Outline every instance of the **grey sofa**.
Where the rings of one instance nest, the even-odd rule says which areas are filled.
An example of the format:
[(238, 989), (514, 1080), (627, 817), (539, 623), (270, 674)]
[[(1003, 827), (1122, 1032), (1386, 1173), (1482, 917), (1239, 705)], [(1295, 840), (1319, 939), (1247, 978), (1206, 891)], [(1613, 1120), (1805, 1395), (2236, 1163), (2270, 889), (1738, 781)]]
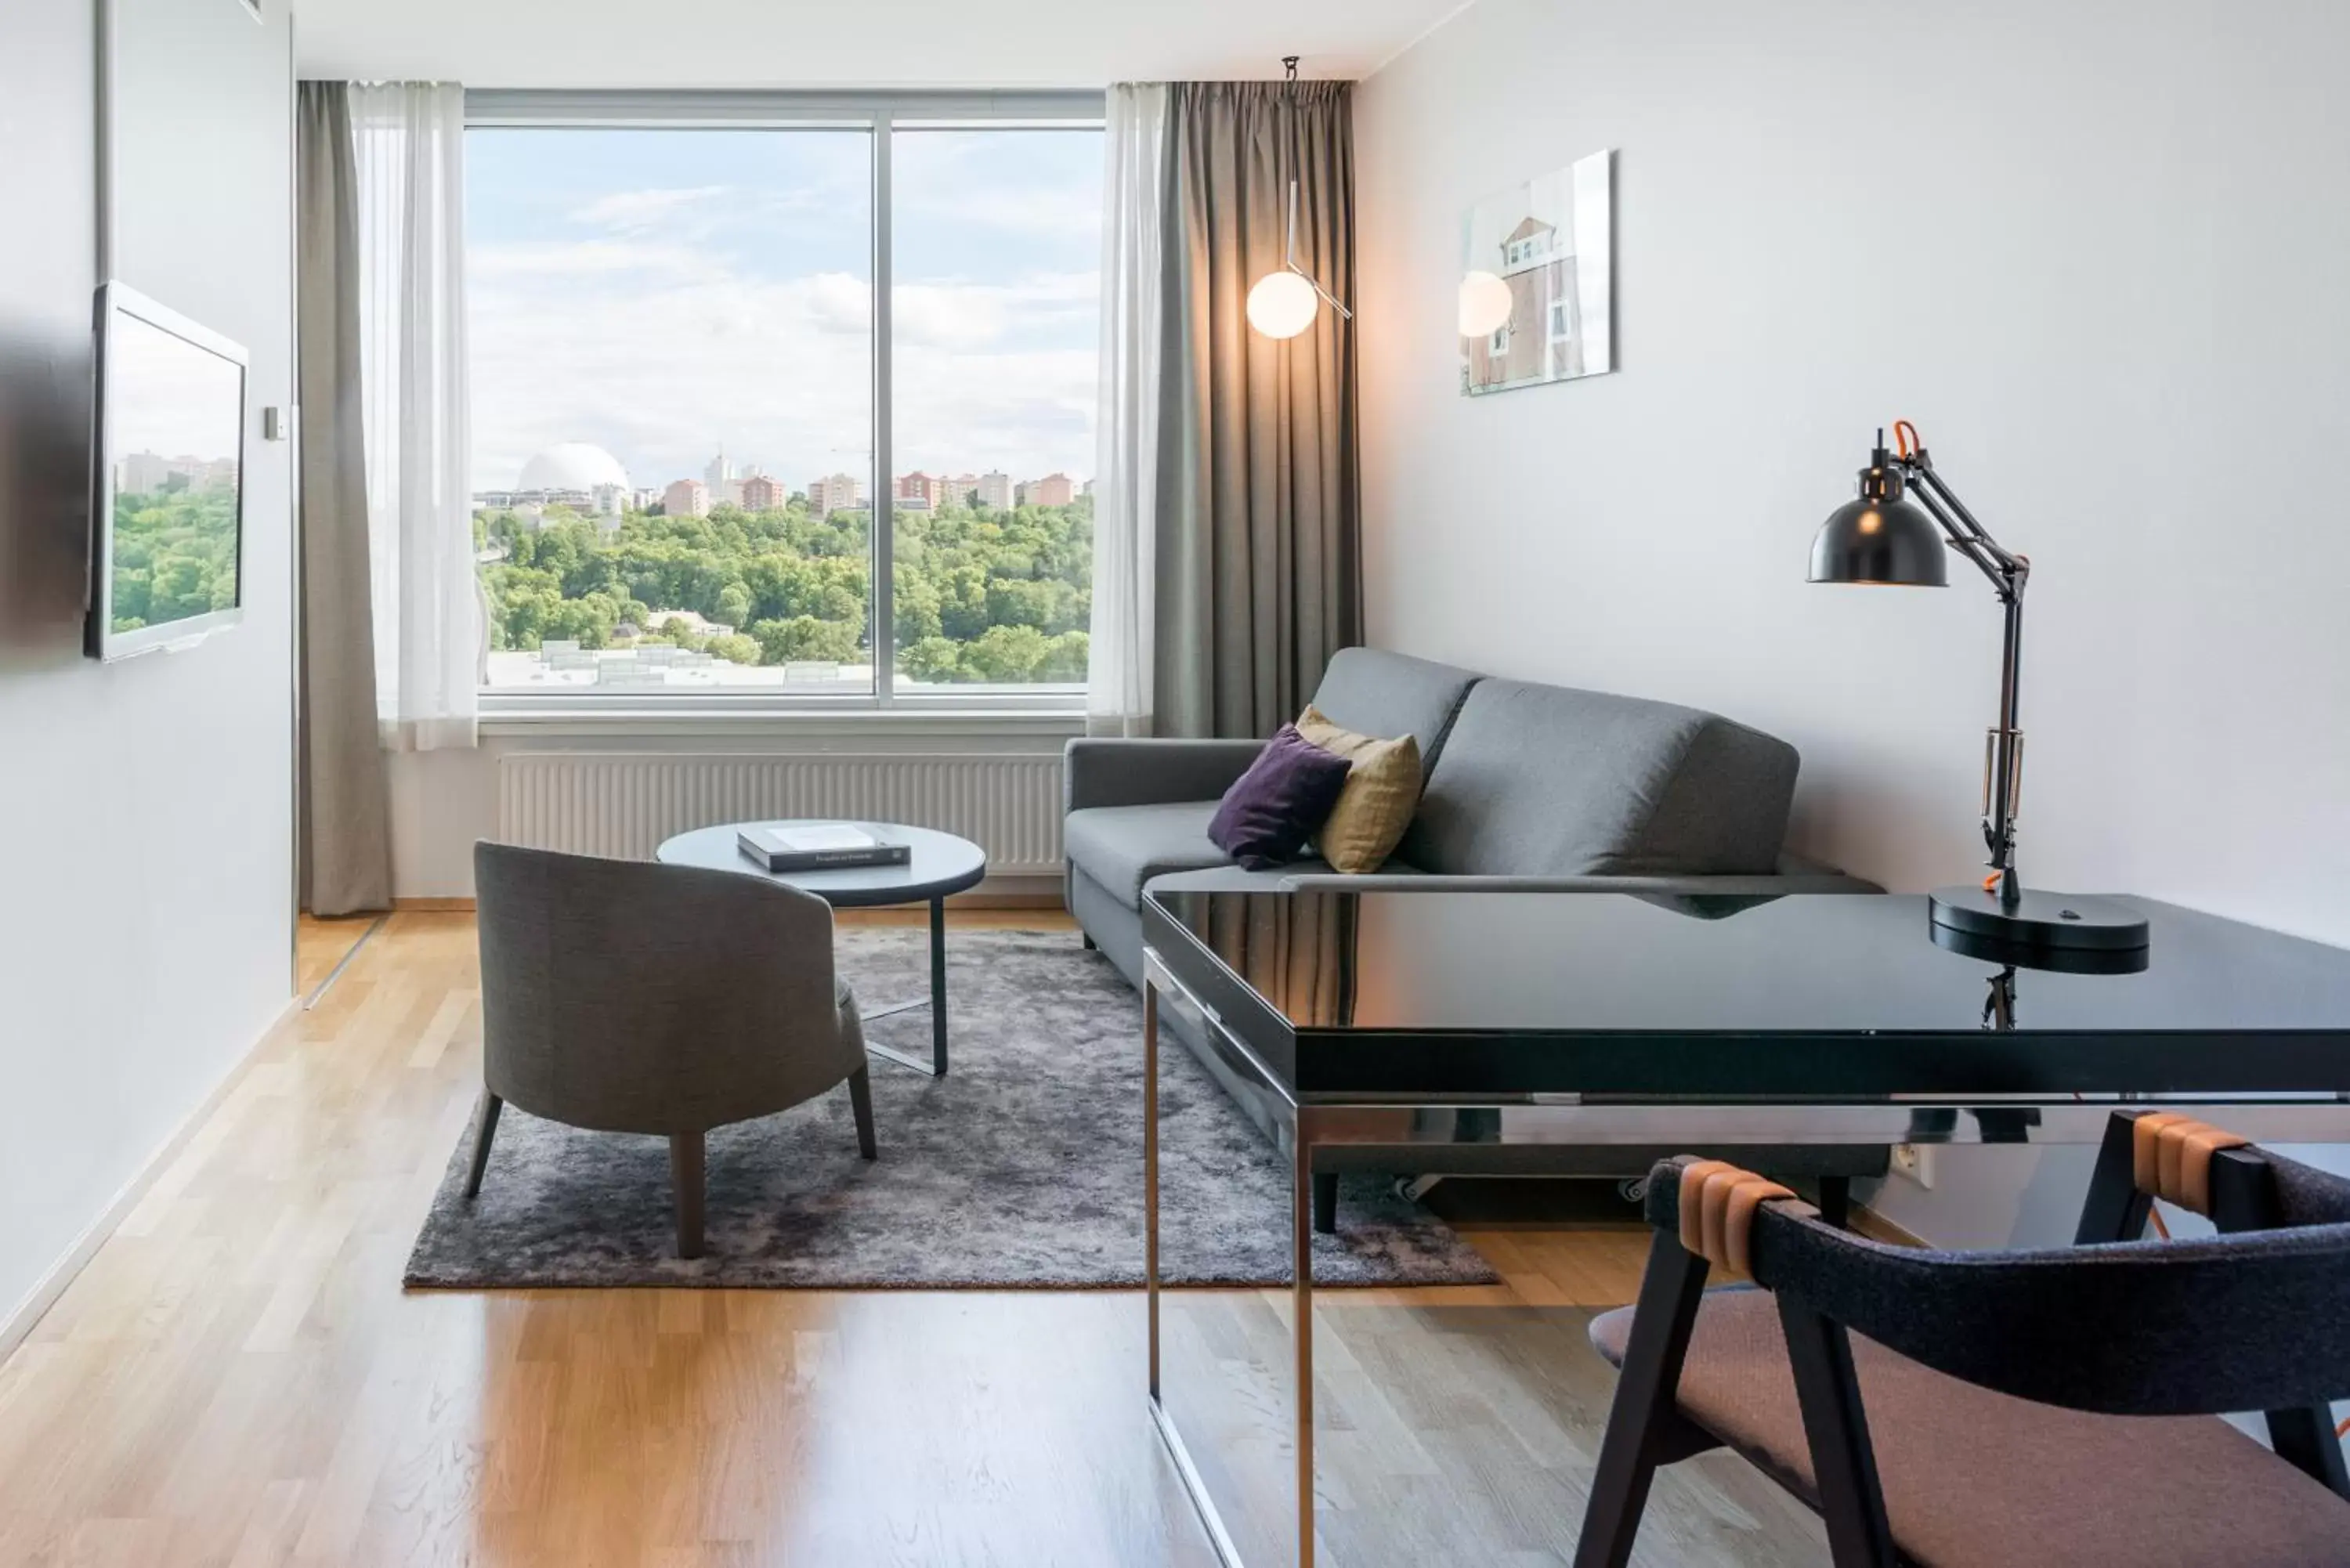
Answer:
[[(1336, 722), (1364, 734), (1417, 737), (1426, 779), (1419, 806), (1394, 857), (1376, 875), (1340, 877), (1318, 858), (1258, 873), (1238, 868), (1206, 836), (1219, 797), (1261, 751), (1261, 741), (1082, 739), (1068, 743), (1065, 773), (1066, 900), (1085, 933), (1133, 984), (1141, 981), (1143, 889), (1328, 888), (1355, 891), (1476, 889), (1632, 893), (1667, 901), (1695, 918), (1721, 915), (1780, 894), (1882, 890), (1786, 852), (1783, 841), (1800, 759), (1786, 742), (1717, 715), (1663, 702), (1494, 678), (1384, 650), (1354, 648), (1334, 657), (1312, 701)], [(1176, 1016), (1170, 1028), (1270, 1133), (1272, 1120), (1201, 1031)], [(1877, 1174), (1881, 1150), (1845, 1173), (1789, 1149), (1788, 1175)], [(1648, 1168), (1640, 1150), (1614, 1151), (1627, 1177)]]

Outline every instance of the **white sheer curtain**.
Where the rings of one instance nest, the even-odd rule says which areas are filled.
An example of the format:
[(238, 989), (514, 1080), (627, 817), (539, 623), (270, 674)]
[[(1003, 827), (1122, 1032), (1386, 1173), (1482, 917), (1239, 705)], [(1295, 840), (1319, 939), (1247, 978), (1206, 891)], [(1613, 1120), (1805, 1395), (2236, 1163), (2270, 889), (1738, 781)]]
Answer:
[(1094, 567), (1087, 709), (1089, 733), (1147, 736), (1153, 712), (1155, 566), (1163, 321), (1162, 277), (1169, 180), (1169, 89), (1165, 84), (1113, 84), (1107, 94)]
[(469, 746), (475, 744), (481, 619), (476, 598), (470, 498), (470, 446), (463, 273), (463, 93), (454, 83), (352, 84), (348, 95), (357, 179), (360, 375), (379, 707), (383, 743), (397, 751)]

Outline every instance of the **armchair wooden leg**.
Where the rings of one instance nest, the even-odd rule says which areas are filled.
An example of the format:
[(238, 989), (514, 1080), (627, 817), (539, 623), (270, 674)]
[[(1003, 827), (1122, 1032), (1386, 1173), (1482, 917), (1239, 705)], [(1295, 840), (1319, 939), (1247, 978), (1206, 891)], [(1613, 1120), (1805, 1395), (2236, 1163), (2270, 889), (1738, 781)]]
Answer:
[(847, 1079), (860, 1156), (867, 1160), (876, 1159), (878, 1155), (868, 1069), (861, 1067)]
[(677, 1255), (682, 1259), (696, 1259), (703, 1254), (705, 1180), (705, 1135), (700, 1131), (670, 1135), (670, 1150), (673, 1181)]
[(469, 1200), (477, 1197), (483, 1181), (503, 1103), (501, 1097), (484, 1090), (477, 1111), (475, 1139), (464, 1196)]

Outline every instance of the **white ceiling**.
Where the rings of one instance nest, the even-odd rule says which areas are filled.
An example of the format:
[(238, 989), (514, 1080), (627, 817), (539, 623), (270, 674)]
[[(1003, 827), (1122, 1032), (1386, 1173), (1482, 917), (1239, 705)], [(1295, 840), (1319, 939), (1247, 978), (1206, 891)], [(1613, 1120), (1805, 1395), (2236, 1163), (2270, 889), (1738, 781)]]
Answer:
[(1281, 55), (1300, 54), (1304, 77), (1362, 78), (1464, 5), (1464, 0), (296, 0), (298, 67), (305, 77), (451, 80), (481, 87), (957, 87), (1091, 88), (1123, 79), (1204, 79), (1279, 76)]

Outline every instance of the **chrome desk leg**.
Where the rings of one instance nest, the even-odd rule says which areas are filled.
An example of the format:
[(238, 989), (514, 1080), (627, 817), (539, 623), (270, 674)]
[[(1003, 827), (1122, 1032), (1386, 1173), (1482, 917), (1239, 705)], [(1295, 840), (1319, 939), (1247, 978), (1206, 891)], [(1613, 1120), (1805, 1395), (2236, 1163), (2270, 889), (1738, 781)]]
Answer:
[(1294, 1114), (1293, 1197), (1293, 1314), (1297, 1568), (1312, 1568), (1315, 1559), (1315, 1499), (1312, 1254), (1313, 1225), (1313, 1113), (1301, 1108)]
[(1145, 1267), (1148, 1324), (1149, 1393), (1155, 1410), (1160, 1403), (1159, 1197), (1158, 1104), (1159, 1002), (1157, 987), (1146, 977), (1143, 997), (1144, 1012), (1143, 1150), (1145, 1186)]
[(1146, 957), (1144, 984), (1144, 1088), (1145, 1263), (1147, 1314), (1149, 1408), (1175, 1468), (1222, 1568), (1243, 1568), (1243, 1563), (1161, 1395), (1161, 1305), (1158, 1096), (1159, 1041), (1159, 996), (1151, 958)]

